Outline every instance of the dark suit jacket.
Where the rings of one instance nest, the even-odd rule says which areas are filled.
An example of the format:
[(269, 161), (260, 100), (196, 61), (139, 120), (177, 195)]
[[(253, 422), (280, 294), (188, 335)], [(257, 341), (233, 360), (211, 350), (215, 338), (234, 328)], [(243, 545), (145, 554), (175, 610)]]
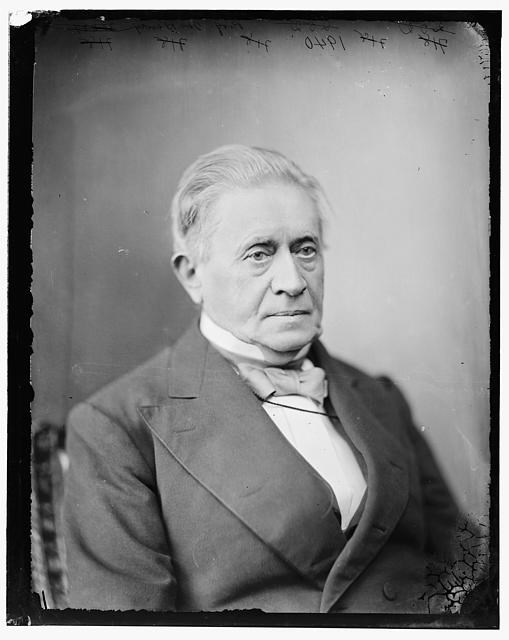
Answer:
[(362, 516), (351, 538), (345, 539), (335, 515), (333, 491), (285, 439), (256, 398), (231, 367), (193, 326), (176, 345), (74, 408), (69, 417), (67, 441), (70, 464), (66, 485), (65, 516), (70, 605), (75, 608), (173, 610), (185, 611), (257, 608), (269, 612), (427, 612), (422, 596), (429, 553), (446, 551), (456, 519), (456, 509), (427, 446), (412, 424), (409, 409), (397, 388), (386, 379), (375, 379), (329, 356), (320, 342), (313, 346), (312, 359), (327, 372), (331, 406), (341, 420), (341, 427), (366, 465), (368, 490)]

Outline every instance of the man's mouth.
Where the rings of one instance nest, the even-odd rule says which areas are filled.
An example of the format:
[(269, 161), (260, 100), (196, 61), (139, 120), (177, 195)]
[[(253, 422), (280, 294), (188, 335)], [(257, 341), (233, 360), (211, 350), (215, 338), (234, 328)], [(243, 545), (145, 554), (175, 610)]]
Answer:
[(291, 310), (287, 311), (282, 311), (270, 314), (269, 313), (270, 316), (283, 317), (303, 315), (307, 315), (311, 312), (310, 311), (302, 310)]

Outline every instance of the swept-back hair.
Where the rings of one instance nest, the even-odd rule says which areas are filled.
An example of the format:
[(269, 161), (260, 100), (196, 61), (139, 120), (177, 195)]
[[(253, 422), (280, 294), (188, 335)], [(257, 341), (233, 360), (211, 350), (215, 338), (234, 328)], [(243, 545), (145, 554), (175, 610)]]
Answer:
[(274, 182), (279, 183), (292, 184), (302, 188), (310, 197), (323, 224), (330, 209), (328, 202), (317, 180), (311, 176), (306, 174), (292, 161), (279, 152), (257, 147), (251, 147), (238, 144), (222, 146), (201, 156), (186, 169), (182, 176), (173, 199), (171, 210), (173, 238), (173, 248), (175, 253), (188, 252), (200, 259), (205, 259), (204, 241), (211, 229), (209, 212), (222, 194), (237, 188), (252, 187)]

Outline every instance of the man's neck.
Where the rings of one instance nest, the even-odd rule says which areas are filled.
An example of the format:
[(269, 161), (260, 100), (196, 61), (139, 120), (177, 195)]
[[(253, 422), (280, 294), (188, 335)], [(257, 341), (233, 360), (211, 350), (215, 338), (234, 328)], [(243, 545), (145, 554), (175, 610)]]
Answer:
[(202, 334), (224, 357), (235, 363), (242, 362), (266, 366), (283, 366), (302, 359), (307, 355), (311, 344), (304, 345), (300, 350), (289, 352), (277, 352), (265, 347), (248, 343), (238, 338), (229, 331), (221, 327), (216, 323), (202, 310), (199, 327)]

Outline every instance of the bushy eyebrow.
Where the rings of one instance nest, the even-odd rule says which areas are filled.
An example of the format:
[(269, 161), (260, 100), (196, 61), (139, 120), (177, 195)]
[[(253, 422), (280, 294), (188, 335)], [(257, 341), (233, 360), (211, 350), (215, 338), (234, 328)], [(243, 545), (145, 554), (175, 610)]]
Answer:
[(292, 250), (301, 245), (307, 242), (313, 242), (315, 245), (319, 246), (320, 242), (319, 238), (315, 235), (314, 234), (310, 234), (308, 235), (307, 235), (297, 239), (291, 243), (290, 247)]
[(249, 240), (242, 244), (237, 253), (238, 257), (244, 255), (246, 251), (256, 246), (264, 247), (273, 249), (277, 249), (278, 243), (271, 238), (264, 236), (256, 236), (249, 239)]

